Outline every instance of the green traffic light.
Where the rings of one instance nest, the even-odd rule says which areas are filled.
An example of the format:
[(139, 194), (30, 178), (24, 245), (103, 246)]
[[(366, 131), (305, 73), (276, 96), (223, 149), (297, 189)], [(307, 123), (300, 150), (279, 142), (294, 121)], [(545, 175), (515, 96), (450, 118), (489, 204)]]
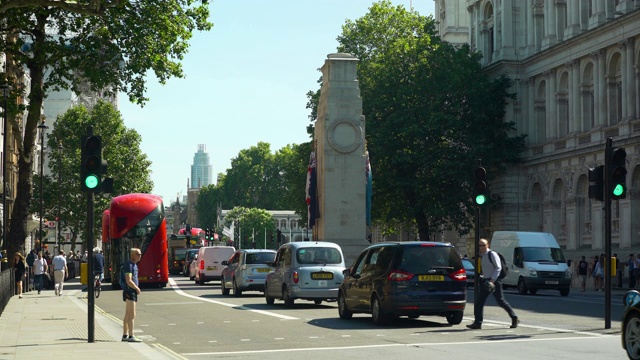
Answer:
[(623, 184), (616, 184), (613, 190), (613, 195), (616, 196), (621, 196), (624, 192), (624, 187), (621, 185)]
[(483, 205), (486, 201), (486, 196), (482, 194), (480, 194), (476, 196), (475, 201), (477, 205)]
[(97, 187), (99, 182), (98, 178), (96, 175), (90, 174), (92, 175), (88, 175), (85, 179), (85, 184), (88, 189), (93, 189)]

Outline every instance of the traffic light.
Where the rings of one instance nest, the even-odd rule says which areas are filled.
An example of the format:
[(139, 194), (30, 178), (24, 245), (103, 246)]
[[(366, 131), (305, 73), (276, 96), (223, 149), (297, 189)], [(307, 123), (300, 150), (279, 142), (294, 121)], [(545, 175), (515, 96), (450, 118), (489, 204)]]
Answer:
[(474, 191), (475, 189), (474, 198), (474, 203), (479, 206), (485, 205), (488, 199), (488, 187), (487, 183), (486, 178), (487, 173), (485, 168), (480, 166), (475, 169), (474, 174), (475, 179), (474, 184)]
[(589, 198), (594, 199), (598, 201), (604, 201), (604, 192), (603, 194), (604, 186), (604, 167), (605, 166), (601, 165), (594, 168), (589, 168), (588, 178), (590, 183), (589, 186)]
[(278, 228), (277, 230), (277, 241), (278, 245), (282, 243), (282, 233)]
[(622, 199), (626, 198), (626, 176), (627, 172), (626, 165), (626, 152), (624, 148), (620, 148), (616, 149), (612, 149), (611, 156), (609, 163), (609, 171), (610, 179), (609, 183), (610, 187), (608, 191), (612, 200)]
[(96, 193), (102, 192), (102, 177), (106, 171), (107, 167), (107, 162), (102, 159), (102, 144), (101, 137), (96, 135), (87, 135), (82, 137), (81, 142), (81, 168), (80, 172), (81, 176), (81, 189), (83, 192)]
[(210, 239), (210, 235), (209, 228), (205, 228), (205, 240), (209, 241)]

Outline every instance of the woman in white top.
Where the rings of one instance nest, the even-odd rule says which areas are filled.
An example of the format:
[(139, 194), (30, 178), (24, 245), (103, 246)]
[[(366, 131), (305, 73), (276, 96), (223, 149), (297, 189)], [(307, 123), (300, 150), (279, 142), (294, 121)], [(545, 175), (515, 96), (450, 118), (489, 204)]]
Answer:
[(38, 291), (38, 294), (40, 294), (43, 287), (44, 281), (44, 275), (48, 270), (48, 266), (46, 261), (43, 257), (42, 252), (38, 252), (38, 258), (34, 262), (33, 269), (35, 277), (34, 276), (34, 281)]

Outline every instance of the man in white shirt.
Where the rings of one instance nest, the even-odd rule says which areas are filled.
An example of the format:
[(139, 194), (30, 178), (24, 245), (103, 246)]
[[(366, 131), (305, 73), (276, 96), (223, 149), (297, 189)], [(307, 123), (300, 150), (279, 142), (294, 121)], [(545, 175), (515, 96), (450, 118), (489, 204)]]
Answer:
[(40, 294), (43, 287), (44, 281), (44, 275), (48, 270), (48, 266), (46, 261), (43, 257), (43, 253), (39, 251), (37, 259), (34, 262), (33, 269), (34, 275), (34, 281), (38, 291), (38, 294)]
[(61, 296), (63, 290), (64, 280), (68, 275), (68, 271), (66, 258), (64, 256), (64, 251), (60, 250), (58, 255), (54, 257), (52, 261), (52, 265), (54, 269), (55, 293), (56, 296)]

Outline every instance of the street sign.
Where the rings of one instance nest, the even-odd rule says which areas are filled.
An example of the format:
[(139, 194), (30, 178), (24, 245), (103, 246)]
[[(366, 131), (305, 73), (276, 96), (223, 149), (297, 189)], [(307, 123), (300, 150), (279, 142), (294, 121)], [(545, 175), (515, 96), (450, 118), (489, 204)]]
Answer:
[(52, 228), (56, 226), (56, 222), (54, 221), (48, 221), (47, 223), (48, 227)]

